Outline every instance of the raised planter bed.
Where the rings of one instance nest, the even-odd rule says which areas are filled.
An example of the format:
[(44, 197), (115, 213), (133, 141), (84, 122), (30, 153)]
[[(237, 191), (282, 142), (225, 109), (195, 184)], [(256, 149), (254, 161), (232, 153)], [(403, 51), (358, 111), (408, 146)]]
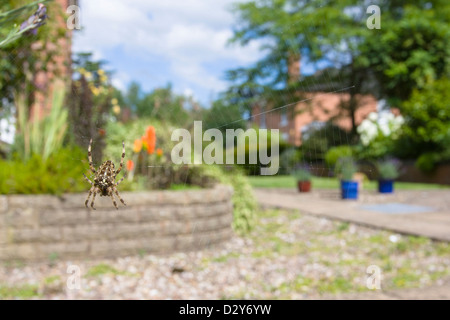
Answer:
[(196, 250), (205, 248), (228, 239), (232, 236), (232, 226), (233, 208), (231, 199), (233, 191), (230, 186), (218, 185), (210, 189), (179, 191), (126, 192), (120, 193), (128, 205), (115, 209), (109, 197), (96, 197), (96, 210), (87, 209), (84, 205), (86, 194), (68, 194), (61, 197), (46, 195), (12, 195), (0, 196), (0, 261), (23, 260), (45, 260), (52, 259), (112, 257), (148, 253), (167, 253), (184, 250)]

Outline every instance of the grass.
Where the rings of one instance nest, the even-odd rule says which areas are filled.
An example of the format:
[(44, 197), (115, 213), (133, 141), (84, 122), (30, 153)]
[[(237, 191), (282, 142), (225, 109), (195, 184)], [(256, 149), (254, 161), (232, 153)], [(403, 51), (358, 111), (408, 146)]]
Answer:
[[(296, 188), (296, 181), (294, 177), (286, 175), (287, 176), (250, 176), (249, 179), (251, 186), (257, 188)], [(394, 188), (398, 190), (427, 190), (446, 189), (450, 188), (449, 186), (436, 184), (415, 183), (401, 182), (395, 182)], [(335, 178), (321, 177), (312, 177), (312, 188), (319, 189), (337, 189), (341, 186), (339, 180)], [(365, 190), (377, 190), (379, 184), (375, 181), (366, 181), (362, 184)]]
[(1, 286), (0, 284), (0, 299), (24, 299), (24, 300), (39, 296), (38, 290), (38, 286), (37, 285), (33, 285), (25, 284), (26, 285), (14, 286)]
[(128, 272), (118, 270), (111, 266), (107, 264), (102, 263), (92, 267), (87, 271), (86, 276), (87, 277), (98, 277), (106, 274), (119, 275), (125, 275), (127, 276), (134, 275)]

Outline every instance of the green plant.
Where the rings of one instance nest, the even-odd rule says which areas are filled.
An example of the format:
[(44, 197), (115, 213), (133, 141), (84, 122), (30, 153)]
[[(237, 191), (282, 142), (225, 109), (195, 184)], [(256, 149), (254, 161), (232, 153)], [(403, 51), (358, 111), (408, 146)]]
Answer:
[(43, 160), (48, 159), (50, 155), (62, 147), (67, 128), (68, 111), (63, 106), (64, 103), (65, 89), (62, 87), (55, 88), (52, 99), (52, 107), (49, 115), (41, 119), (36, 117), (31, 121), (28, 120), (28, 107), (22, 95), (17, 95), (16, 104), (18, 109), (19, 133), (16, 137), (15, 148), (20, 157), (25, 160), (29, 160), (32, 154), (42, 155)]
[(61, 194), (65, 192), (78, 192), (86, 190), (88, 187), (85, 182), (82, 175), (87, 168), (87, 160), (79, 161), (86, 158), (86, 153), (77, 147), (70, 148), (66, 147), (59, 150), (53, 153), (44, 161), (42, 155), (34, 154), (28, 160), (22, 161), (19, 156), (12, 160), (0, 160), (0, 190), (0, 194)]
[(380, 178), (384, 180), (393, 180), (397, 178), (400, 174), (399, 170), (400, 164), (398, 161), (391, 160), (387, 160), (385, 161), (381, 161), (376, 164), (376, 165), (378, 172)]
[(351, 157), (353, 154), (353, 150), (351, 146), (347, 145), (343, 145), (341, 146), (333, 147), (328, 150), (325, 155), (325, 161), (327, 165), (331, 168), (333, 168), (336, 164), (339, 158), (346, 157)]
[(211, 165), (200, 166), (201, 174), (203, 177), (212, 179), (221, 183), (230, 185), (233, 187), (234, 191), (232, 199), (234, 207), (233, 210), (233, 229), (241, 235), (249, 233), (254, 228), (256, 221), (256, 214), (257, 204), (252, 192), (252, 188), (247, 178), (239, 167), (235, 167), (232, 171), (223, 171), (220, 167)]
[(339, 176), (341, 180), (350, 181), (352, 180), (354, 175), (357, 171), (357, 166), (353, 158), (351, 157), (342, 157), (338, 159), (338, 160), (335, 167), (335, 173)]
[(279, 174), (288, 174), (302, 159), (302, 154), (300, 150), (296, 148), (289, 148), (284, 151), (280, 156), (279, 169)]
[(291, 173), (293, 177), (294, 176), (297, 181), (310, 181), (312, 176), (310, 171), (308, 169), (304, 168), (300, 168), (295, 170)]
[(0, 48), (4, 47), (8, 45), (27, 33), (33, 32), (39, 27), (44, 24), (47, 18), (46, 11), (46, 7), (42, 4), (49, 1), (43, 0), (45, 1), (36, 1), (16, 9), (4, 12), (0, 12), (0, 27), (5, 21), (9, 21), (13, 19), (24, 12), (36, 7), (39, 4), (38, 10), (30, 17), (24, 22), (20, 26), (16, 25), (12, 28), (4, 40), (0, 40)]

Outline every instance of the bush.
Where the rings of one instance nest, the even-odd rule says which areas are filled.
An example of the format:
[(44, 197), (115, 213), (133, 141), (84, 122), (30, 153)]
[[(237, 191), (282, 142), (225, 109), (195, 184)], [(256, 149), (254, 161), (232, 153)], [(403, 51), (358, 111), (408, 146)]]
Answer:
[(232, 198), (234, 207), (233, 214), (233, 229), (239, 234), (245, 234), (251, 231), (255, 225), (257, 204), (253, 194), (251, 186), (248, 181), (247, 177), (243, 173), (242, 169), (238, 167), (234, 167), (233, 170), (224, 171), (220, 167), (212, 165), (205, 165), (198, 167), (201, 172), (201, 176), (225, 184), (231, 185), (234, 189), (234, 193)]
[(33, 154), (30, 159), (24, 162), (18, 159), (8, 161), (0, 160), (0, 190), (0, 194), (55, 194), (59, 195), (68, 192), (79, 192), (88, 190), (90, 186), (84, 181), (83, 174), (88, 167), (87, 153), (76, 147), (72, 148), (63, 148), (52, 154), (45, 161), (41, 155)]
[(335, 167), (335, 171), (341, 180), (349, 181), (353, 179), (354, 174), (357, 172), (358, 168), (353, 158), (351, 157), (342, 157), (338, 159), (338, 160)]
[(342, 146), (333, 147), (328, 150), (325, 156), (325, 161), (327, 165), (331, 168), (334, 168), (339, 158), (346, 157), (351, 157), (353, 154), (353, 150), (351, 146), (346, 145), (342, 145)]
[(280, 167), (279, 174), (288, 174), (296, 165), (302, 161), (302, 154), (300, 150), (296, 148), (289, 148), (284, 151), (280, 156), (280, 164), (279, 162)]
[(310, 162), (314, 162), (321, 161), (325, 160), (325, 156), (327, 152), (330, 148), (336, 147), (342, 145), (348, 144), (351, 140), (350, 134), (344, 130), (337, 126), (331, 123), (327, 123), (321, 128), (317, 129), (313, 129), (309, 132), (305, 136), (302, 143), (301, 150), (303, 152), (304, 160)]
[(387, 180), (393, 180), (397, 178), (400, 174), (399, 170), (400, 164), (398, 161), (392, 160), (385, 160), (387, 161), (378, 162), (376, 165), (380, 179)]
[(293, 175), (297, 182), (298, 181), (310, 181), (311, 179), (311, 173), (308, 169), (304, 168), (299, 168), (292, 172), (292, 177)]

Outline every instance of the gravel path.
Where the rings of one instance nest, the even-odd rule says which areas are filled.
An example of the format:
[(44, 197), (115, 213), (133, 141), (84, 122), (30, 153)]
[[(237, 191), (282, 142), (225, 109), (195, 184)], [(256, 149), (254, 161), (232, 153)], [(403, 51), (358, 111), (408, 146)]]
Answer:
[[(404, 292), (418, 298), (425, 288), (441, 288), (443, 299), (449, 291), (450, 261), (450, 247), (448, 243), (435, 242), (425, 238), (403, 236), (389, 232), (300, 214), (292, 211), (267, 210), (259, 212), (259, 222), (250, 236), (236, 237), (224, 244), (198, 252), (181, 253), (164, 256), (143, 255), (119, 258), (111, 260), (73, 261), (53, 261), (25, 265), (3, 263), (0, 267), (0, 299), (252, 299), (269, 299), (372, 298), (401, 298), (401, 295), (389, 295), (390, 292)], [(381, 274), (381, 290), (369, 290), (366, 285), (368, 277), (367, 268), (372, 265), (379, 267)], [(404, 288), (421, 288), (415, 291), (407, 290), (396, 291)]]

